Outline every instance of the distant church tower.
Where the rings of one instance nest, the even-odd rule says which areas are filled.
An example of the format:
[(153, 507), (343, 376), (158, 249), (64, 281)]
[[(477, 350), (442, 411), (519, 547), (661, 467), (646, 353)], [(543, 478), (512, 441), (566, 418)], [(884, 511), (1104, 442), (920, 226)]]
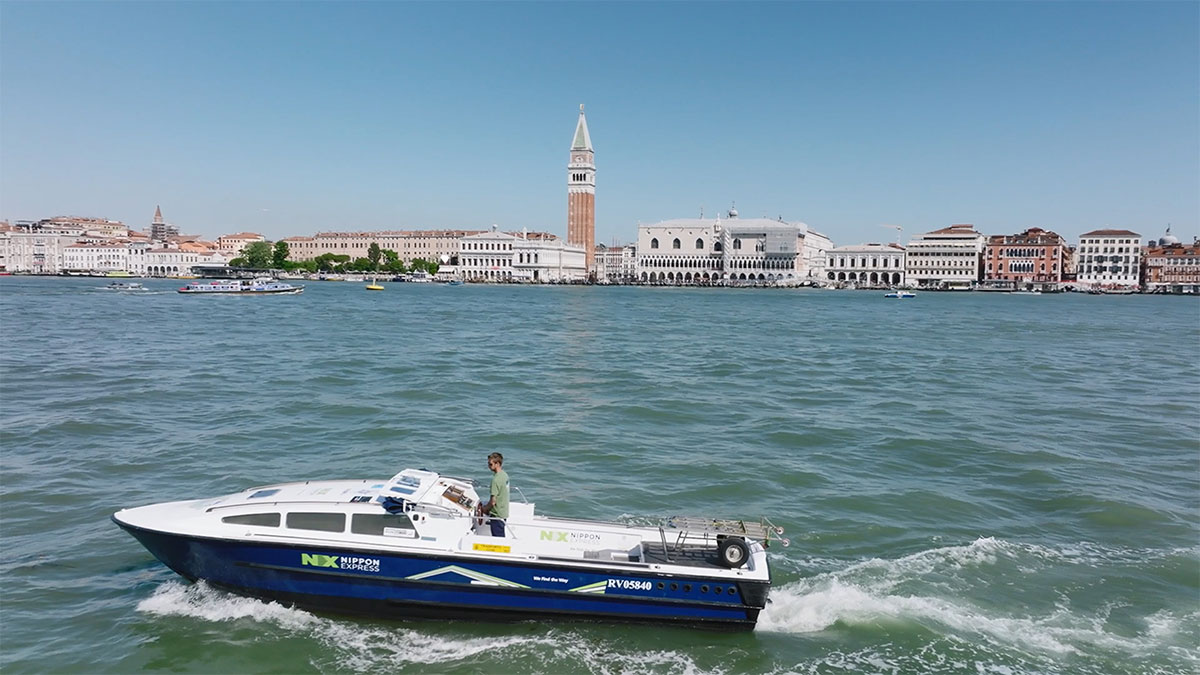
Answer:
[(594, 154), (584, 112), (584, 107), (581, 103), (578, 122), (570, 152), (570, 158), (568, 166), (568, 207), (567, 244), (585, 247), (586, 252), (586, 265), (589, 275), (594, 271), (595, 221), (595, 171)]

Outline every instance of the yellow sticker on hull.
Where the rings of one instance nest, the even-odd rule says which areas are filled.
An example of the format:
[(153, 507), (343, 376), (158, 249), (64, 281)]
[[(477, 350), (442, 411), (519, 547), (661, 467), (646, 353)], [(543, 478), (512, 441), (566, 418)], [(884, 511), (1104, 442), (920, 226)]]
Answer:
[(473, 550), (478, 551), (508, 553), (512, 550), (510, 546), (502, 545), (496, 545), (475, 543), (473, 546)]

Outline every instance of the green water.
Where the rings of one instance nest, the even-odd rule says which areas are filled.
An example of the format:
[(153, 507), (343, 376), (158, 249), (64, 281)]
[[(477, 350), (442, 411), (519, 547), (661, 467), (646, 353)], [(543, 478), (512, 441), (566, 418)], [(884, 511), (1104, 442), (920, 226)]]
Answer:
[[(6, 672), (722, 672), (1191, 673), (1200, 664), (1200, 301), (1176, 297), (924, 293), (903, 302), (855, 291), (390, 285), (376, 294), (350, 283), (309, 283), (304, 295), (280, 297), (188, 297), (172, 292), (182, 282), (148, 281), (149, 294), (103, 291), (104, 279), (0, 278), (0, 582), (0, 667)], [(502, 451), (513, 485), (546, 514), (637, 521), (662, 515), (769, 516), (787, 530), (792, 546), (772, 549), (773, 599), (754, 632), (729, 634), (674, 628), (577, 623), (387, 622), (319, 615), (183, 583), (107, 519), (118, 508), (174, 499), (211, 496), (265, 483), (331, 477), (385, 478), (410, 465), (486, 480), (485, 455)]]

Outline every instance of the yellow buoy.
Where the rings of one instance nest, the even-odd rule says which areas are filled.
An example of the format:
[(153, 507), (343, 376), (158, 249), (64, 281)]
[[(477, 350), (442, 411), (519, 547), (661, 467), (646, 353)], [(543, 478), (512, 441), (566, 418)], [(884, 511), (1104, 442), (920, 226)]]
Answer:
[(373, 283), (365, 286), (366, 290), (373, 291), (380, 291), (384, 290), (384, 286)]

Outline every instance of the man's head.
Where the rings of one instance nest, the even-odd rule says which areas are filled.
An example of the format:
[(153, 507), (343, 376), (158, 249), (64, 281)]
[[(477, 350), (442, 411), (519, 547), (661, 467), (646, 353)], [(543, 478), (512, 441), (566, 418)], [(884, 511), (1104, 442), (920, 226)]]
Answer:
[(502, 453), (494, 452), (488, 455), (488, 466), (493, 472), (497, 471), (502, 467), (503, 461)]

